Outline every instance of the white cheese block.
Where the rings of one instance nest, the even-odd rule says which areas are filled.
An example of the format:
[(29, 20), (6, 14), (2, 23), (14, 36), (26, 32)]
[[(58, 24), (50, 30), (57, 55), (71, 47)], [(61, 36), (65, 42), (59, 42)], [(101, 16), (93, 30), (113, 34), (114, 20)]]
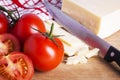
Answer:
[(62, 4), (62, 11), (69, 15), (78, 21), (93, 32), (102, 38), (108, 37), (109, 36), (120, 29), (120, 0), (61, 0), (63, 1)]

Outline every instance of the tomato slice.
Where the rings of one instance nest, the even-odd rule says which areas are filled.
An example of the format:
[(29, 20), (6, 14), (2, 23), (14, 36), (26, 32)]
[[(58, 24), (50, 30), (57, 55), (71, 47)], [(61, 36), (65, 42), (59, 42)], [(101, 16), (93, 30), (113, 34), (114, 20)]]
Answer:
[(21, 52), (13, 52), (5, 56), (0, 56), (0, 80), (31, 80), (32, 77), (34, 72), (34, 67), (33, 69), (32, 61), (25, 55)]
[(15, 51), (20, 51), (21, 49), (20, 44), (17, 38), (11, 34), (7, 33), (3, 33), (5, 34), (0, 34), (0, 55), (8, 54), (9, 53)]

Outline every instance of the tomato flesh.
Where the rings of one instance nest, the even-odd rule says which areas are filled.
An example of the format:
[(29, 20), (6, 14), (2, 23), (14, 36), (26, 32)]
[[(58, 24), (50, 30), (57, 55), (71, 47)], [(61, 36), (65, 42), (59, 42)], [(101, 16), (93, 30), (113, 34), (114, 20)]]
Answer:
[(23, 53), (17, 52), (13, 52), (8, 55), (4, 56), (2, 56), (0, 58), (0, 79), (5, 80), (30, 80), (32, 78), (34, 70), (33, 67), (31, 60), (25, 55)]

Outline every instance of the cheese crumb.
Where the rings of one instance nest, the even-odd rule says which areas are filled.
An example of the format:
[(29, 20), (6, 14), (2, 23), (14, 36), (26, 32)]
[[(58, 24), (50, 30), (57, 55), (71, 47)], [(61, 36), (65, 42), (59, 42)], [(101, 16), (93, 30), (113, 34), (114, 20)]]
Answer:
[(82, 56), (82, 57), (78, 55), (76, 55), (72, 57), (68, 57), (66, 61), (66, 64), (76, 64), (83, 63), (87, 63), (87, 58), (84, 57), (86, 56)]
[(97, 48), (92, 49), (94, 50), (90, 50), (88, 54), (85, 55), (87, 56), (85, 57), (90, 58), (94, 56), (97, 56), (99, 52), (99, 49)]

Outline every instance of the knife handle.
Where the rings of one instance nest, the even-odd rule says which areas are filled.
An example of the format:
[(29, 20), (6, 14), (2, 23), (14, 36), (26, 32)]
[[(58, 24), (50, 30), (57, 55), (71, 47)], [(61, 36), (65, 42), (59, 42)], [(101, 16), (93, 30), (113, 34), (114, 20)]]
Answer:
[(111, 46), (110, 47), (105, 57), (104, 58), (106, 61), (111, 62), (115, 61), (120, 67), (120, 51), (115, 48)]

